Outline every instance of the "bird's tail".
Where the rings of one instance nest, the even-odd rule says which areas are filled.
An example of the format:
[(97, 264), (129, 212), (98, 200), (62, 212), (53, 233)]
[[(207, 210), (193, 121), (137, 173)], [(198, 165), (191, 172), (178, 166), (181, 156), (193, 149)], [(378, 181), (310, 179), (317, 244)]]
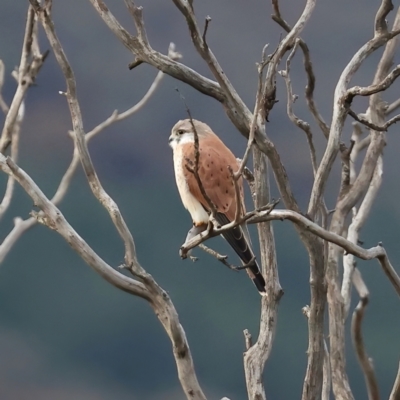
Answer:
[[(241, 226), (237, 226), (221, 234), (238, 255), (242, 261), (243, 265), (248, 265), (246, 271), (261, 295), (266, 295), (265, 282), (255, 258), (249, 242)], [(217, 220), (222, 226), (230, 222), (224, 214), (219, 213), (215, 216)]]

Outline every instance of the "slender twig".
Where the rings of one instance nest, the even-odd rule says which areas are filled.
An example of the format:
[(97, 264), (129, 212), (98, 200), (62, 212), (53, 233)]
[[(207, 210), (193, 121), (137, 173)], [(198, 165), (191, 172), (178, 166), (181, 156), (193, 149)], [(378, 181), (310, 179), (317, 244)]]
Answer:
[(398, 99), (392, 103), (388, 105), (385, 111), (386, 115), (388, 115), (390, 114), (400, 107), (400, 98)]
[(373, 94), (381, 92), (385, 90), (393, 84), (395, 80), (399, 77), (400, 73), (400, 65), (397, 65), (387, 76), (378, 83), (373, 84), (367, 87), (354, 86), (346, 91), (345, 97), (345, 101), (350, 104), (355, 96), (369, 96)]
[[(305, 95), (308, 106), (313, 116), (325, 137), (327, 139), (329, 135), (329, 127), (324, 120), (317, 108), (314, 98), (315, 82), (316, 80), (312, 65), (310, 53), (309, 49), (307, 45), (303, 39), (298, 38), (300, 47), (302, 49), (304, 57), (304, 65), (307, 76), (307, 84), (305, 92)], [(274, 21), (280, 25), (286, 32), (290, 32), (292, 29), (288, 23), (284, 20), (281, 14), (278, 0), (272, 0), (272, 4), (274, 12), (271, 17)]]
[[(164, 75), (161, 70), (156, 76), (150, 87), (141, 100), (126, 111), (119, 113), (115, 110), (112, 115), (104, 121), (95, 127), (84, 136), (87, 143), (106, 128), (115, 123), (131, 116), (143, 108), (158, 87)], [(0, 245), (0, 265), (14, 245), (24, 233), (36, 225), (37, 220), (31, 217), (25, 220), (17, 218), (14, 223), (14, 227)], [(64, 198), (69, 188), (73, 177), (80, 163), (79, 152), (75, 145), (72, 159), (57, 188), (51, 200), (54, 205), (58, 205)], [(178, 56), (172, 43), (170, 43), (169, 53), (172, 58)], [(11, 176), (8, 180), (14, 180)], [(13, 150), (13, 142), (11, 148)], [(15, 157), (12, 158), (16, 161)]]
[(390, 40), (399, 34), (400, 30), (395, 30), (388, 33), (382, 32), (378, 33), (358, 50), (354, 55), (343, 71), (336, 86), (334, 100), (334, 108), (331, 127), (327, 146), (323, 157), (320, 163), (314, 182), (308, 209), (308, 215), (313, 218), (317, 210), (326, 185), (327, 179), (339, 149), (340, 138), (348, 110), (342, 105), (349, 99), (349, 95), (357, 95), (361, 92), (375, 92), (384, 86), (389, 82), (383, 82), (372, 90), (368, 89), (364, 90), (353, 88), (348, 94), (347, 84), (367, 57)]
[(210, 255), (214, 257), (223, 264), (230, 269), (236, 271), (238, 271), (243, 268), (236, 266), (231, 264), (227, 261), (228, 257), (227, 255), (222, 255), (220, 254), (216, 251), (207, 246), (202, 243), (198, 247)]
[(272, 59), (268, 67), (263, 93), (264, 105), (264, 116), (268, 121), (268, 116), (275, 102), (275, 96), (276, 90), (275, 79), (277, 68), (285, 53), (293, 46), (296, 39), (300, 35), (311, 16), (316, 4), (316, 0), (307, 0), (305, 7), (301, 15), (293, 27), (286, 36), (280, 43), (277, 50)]
[(41, 55), (36, 46), (32, 46), (34, 38), (33, 37), (36, 32), (34, 28), (35, 22), (35, 13), (31, 5), (28, 9), (28, 14), (21, 57), (20, 65), (18, 69), (18, 85), (12, 101), (7, 113), (1, 135), (0, 140), (0, 152), (4, 153), (11, 141), (13, 128), (17, 118), (20, 107), (31, 84), (34, 83), (36, 77), (39, 72), (48, 53), (48, 51)]
[[(92, 268), (111, 284), (127, 292), (149, 300), (149, 293), (143, 284), (125, 276), (114, 269), (106, 263), (93, 250), (79, 235), (66, 220), (61, 212), (44, 194), (31, 178), (10, 158), (6, 158), (0, 154), (0, 169), (9, 175), (12, 175), (32, 199), (35, 205), (43, 211), (43, 215), (35, 214), (39, 221), (52, 229), (55, 229), (88, 264)], [(28, 221), (17, 221), (16, 225), (20, 223), (28, 223)]]
[(362, 322), (369, 298), (369, 293), (367, 288), (358, 269), (355, 269), (353, 275), (353, 283), (359, 294), (360, 298), (359, 302), (353, 314), (352, 321), (352, 339), (359, 363), (362, 369), (367, 386), (368, 396), (369, 400), (378, 400), (380, 399), (377, 381), (373, 367), (372, 361), (368, 356), (365, 349), (365, 346), (362, 335)]
[(5, 72), (5, 68), (4, 64), (2, 60), (0, 60), (0, 107), (2, 111), (5, 115), (7, 114), (9, 110), (9, 106), (7, 104), (4, 100), (2, 94), (2, 90), (4, 83)]
[(287, 93), (287, 113), (290, 120), (299, 128), (305, 132), (310, 152), (311, 162), (313, 170), (314, 176), (315, 176), (317, 169), (316, 150), (313, 141), (313, 136), (310, 125), (305, 121), (301, 119), (295, 114), (293, 110), (293, 106), (294, 102), (297, 97), (293, 93), (290, 75), (290, 69), (291, 61), (295, 54), (297, 48), (299, 44), (299, 39), (296, 39), (293, 47), (287, 59), (286, 64), (286, 69), (278, 72), (283, 78), (285, 80)]
[(202, 243), (210, 238), (217, 236), (228, 230), (245, 223), (251, 219), (262, 214), (264, 217), (264, 212), (267, 214), (271, 212), (275, 207), (278, 204), (279, 200), (274, 200), (269, 203), (259, 208), (259, 209), (248, 212), (241, 218), (237, 221), (232, 221), (225, 225), (218, 227), (214, 226), (213, 230), (208, 229), (202, 232), (183, 244), (180, 249), (181, 257), (186, 258), (188, 251)]
[(234, 219), (235, 221), (239, 221), (242, 215), (242, 212), (244, 208), (242, 202), (242, 197), (238, 181), (235, 177), (235, 173), (230, 165), (228, 165), (228, 170), (231, 177), (232, 182), (234, 186), (235, 192), (235, 202), (236, 206), (235, 211), (235, 215)]
[(381, 132), (386, 132), (390, 126), (400, 121), (400, 115), (397, 115), (386, 122), (381, 126), (374, 124), (361, 116), (356, 114), (353, 110), (349, 109), (348, 114), (352, 117), (357, 121), (371, 129)]
[[(378, 160), (371, 184), (369, 186), (366, 194), (358, 210), (353, 216), (352, 221), (348, 228), (347, 239), (348, 240), (354, 243), (358, 243), (359, 233), (360, 229), (363, 227), (379, 191), (382, 181), (383, 165), (382, 156)], [(351, 288), (352, 276), (356, 263), (353, 254), (345, 254), (343, 257), (343, 269), (344, 267), (341, 291), (343, 297), (345, 312), (345, 316), (347, 316), (350, 307), (351, 295)]]
[[(11, 157), (16, 163), (18, 160), (19, 146), (19, 142), (21, 126), (25, 113), (25, 105), (23, 101), (20, 106), (18, 114), (15, 122), (13, 127), (11, 139)], [(0, 204), (0, 219), (2, 218), (9, 207), (14, 193), (15, 179), (11, 176), (9, 176), (6, 187), (5, 193), (3, 198)]]
[(253, 116), (251, 121), (247, 144), (244, 155), (241, 161), (238, 169), (235, 174), (235, 180), (239, 179), (242, 175), (243, 171), (246, 166), (250, 152), (255, 140), (255, 130), (257, 125), (257, 121), (260, 115), (262, 103), (263, 77), (263, 73), (265, 68), (271, 60), (271, 57), (266, 58), (266, 50), (268, 47), (268, 43), (263, 47), (261, 61), (258, 65), (258, 83), (256, 95), (254, 111), (253, 112)]

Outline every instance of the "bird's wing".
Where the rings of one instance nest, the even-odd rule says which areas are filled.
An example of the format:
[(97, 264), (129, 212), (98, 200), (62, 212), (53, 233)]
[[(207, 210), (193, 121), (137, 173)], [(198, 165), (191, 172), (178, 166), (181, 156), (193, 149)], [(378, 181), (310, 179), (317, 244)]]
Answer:
[[(239, 167), (236, 159), (232, 152), (216, 137), (209, 139), (201, 139), (199, 148), (200, 153), (198, 173), (204, 189), (210, 199), (216, 207), (217, 211), (225, 215), (229, 221), (235, 220), (236, 202), (235, 187), (228, 168), (229, 165), (235, 173)], [(195, 177), (184, 165), (184, 172), (186, 181), (190, 192), (204, 207), (208, 212), (210, 209), (209, 205), (203, 196)], [(182, 163), (187, 164), (187, 159), (192, 160), (192, 166), (194, 166), (194, 146), (188, 143)], [(241, 195), (243, 198), (243, 190), (242, 179), (239, 179), (238, 183)], [(242, 200), (242, 207), (244, 212), (244, 206)]]

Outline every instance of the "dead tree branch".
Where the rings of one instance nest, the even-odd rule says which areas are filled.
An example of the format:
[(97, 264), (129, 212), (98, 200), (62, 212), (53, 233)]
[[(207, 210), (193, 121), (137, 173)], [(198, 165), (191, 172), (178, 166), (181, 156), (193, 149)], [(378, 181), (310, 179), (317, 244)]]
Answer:
[(315, 147), (313, 141), (313, 136), (310, 125), (306, 122), (296, 116), (293, 110), (293, 105), (297, 97), (293, 92), (290, 75), (290, 67), (291, 61), (295, 54), (297, 47), (299, 43), (299, 39), (296, 39), (293, 48), (290, 53), (287, 59), (286, 64), (286, 69), (278, 72), (285, 81), (286, 85), (287, 95), (287, 112), (288, 116), (292, 123), (305, 132), (310, 152), (311, 162), (313, 171), (315, 176), (317, 169), (317, 165), (316, 152)]
[[(205, 400), (205, 397), (199, 384), (194, 369), (193, 362), (185, 333), (179, 321), (178, 315), (173, 304), (168, 295), (143, 268), (138, 262), (133, 238), (116, 204), (103, 188), (92, 164), (86, 143), (80, 109), (76, 94), (76, 84), (73, 72), (62, 47), (56, 35), (54, 25), (49, 13), (50, 7), (42, 8), (36, 0), (30, 0), (42, 24), (65, 78), (67, 86), (67, 96), (74, 132), (75, 144), (78, 150), (82, 166), (94, 195), (107, 210), (125, 245), (125, 266), (144, 283), (136, 282), (136, 292), (148, 300), (171, 340), (179, 378), (183, 389), (188, 399)], [(82, 257), (87, 262), (91, 261), (86, 257)], [(142, 287), (146, 289), (139, 291)]]
[[(312, 65), (310, 53), (309, 49), (307, 45), (302, 38), (298, 38), (300, 48), (302, 49), (304, 58), (304, 67), (306, 72), (307, 78), (307, 84), (306, 88), (305, 93), (306, 100), (311, 113), (316, 121), (322, 132), (327, 140), (329, 133), (329, 127), (324, 120), (320, 114), (317, 108), (314, 98), (315, 82), (316, 80)], [(290, 32), (292, 29), (288, 23), (284, 20), (281, 14), (278, 0), (272, 0), (272, 4), (274, 13), (271, 17), (274, 21), (282, 27), (286, 32)]]
[[(10, 106), (7, 112), (3, 128), (0, 139), (0, 153), (4, 153), (11, 142), (12, 133), (17, 119), (20, 107), (31, 84), (35, 82), (35, 79), (41, 68), (48, 54), (48, 52), (41, 54), (37, 47), (31, 45), (34, 41), (36, 19), (34, 11), (32, 7), (29, 7), (20, 63), (18, 70), (18, 83), (17, 88)], [(3, 109), (5, 110), (4, 105), (3, 103)]]
[(380, 399), (377, 381), (373, 367), (372, 361), (367, 355), (362, 335), (362, 322), (367, 304), (369, 300), (369, 292), (363, 280), (359, 270), (355, 269), (353, 276), (353, 283), (360, 297), (359, 302), (353, 314), (352, 321), (352, 335), (353, 345), (355, 349), (359, 363), (362, 369), (367, 386), (368, 396), (369, 400), (378, 400)]
[[(283, 291), (280, 285), (272, 224), (268, 222), (265, 222), (257, 225), (261, 255), (262, 272), (266, 282), (266, 290), (267, 296), (263, 296), (261, 300), (261, 307), (260, 328), (258, 337), (256, 343), (252, 344), (247, 330), (248, 335), (245, 334), (246, 342), (246, 351), (244, 354), (244, 365), (247, 389), (249, 399), (256, 399), (265, 400), (266, 398), (263, 382), (263, 373), (266, 362), (270, 355), (276, 331), (277, 317), (279, 301), (283, 294)], [(270, 192), (267, 169), (267, 161), (265, 155), (260, 152), (257, 148), (253, 148), (253, 158), (255, 185), (256, 186), (254, 204), (257, 209), (270, 200)]]

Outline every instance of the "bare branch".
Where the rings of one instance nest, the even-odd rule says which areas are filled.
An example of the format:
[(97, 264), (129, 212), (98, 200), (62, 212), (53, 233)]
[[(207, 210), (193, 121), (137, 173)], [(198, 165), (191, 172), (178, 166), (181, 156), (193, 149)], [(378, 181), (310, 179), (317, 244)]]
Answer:
[[(307, 84), (305, 94), (306, 100), (309, 108), (313, 116), (327, 140), (329, 133), (329, 127), (324, 120), (317, 109), (314, 99), (315, 77), (312, 65), (310, 53), (309, 49), (307, 45), (302, 38), (298, 38), (299, 44), (303, 52), (304, 58), (304, 65), (307, 76)], [(290, 26), (283, 18), (281, 15), (279, 7), (279, 0), (272, 0), (272, 4), (274, 12), (271, 17), (274, 21), (280, 25), (286, 32), (290, 32), (292, 28)]]
[(259, 208), (259, 209), (248, 212), (238, 221), (232, 221), (225, 225), (218, 227), (214, 226), (214, 229), (208, 229), (202, 232), (183, 244), (180, 249), (181, 257), (186, 258), (188, 251), (209, 239), (210, 238), (220, 235), (224, 232), (244, 223), (255, 217), (260, 215), (264, 211), (267, 213), (271, 212), (277, 204), (278, 204), (279, 200), (274, 200), (269, 203)]
[[(125, 276), (115, 270), (101, 259), (93, 250), (79, 235), (66, 220), (60, 210), (48, 199), (31, 178), (10, 159), (0, 155), (0, 170), (10, 175), (12, 175), (32, 199), (35, 205), (41, 209), (43, 213), (35, 214), (35, 218), (50, 228), (57, 231), (82, 258), (93, 269), (107, 281), (118, 288), (124, 291), (138, 296), (148, 300), (150, 299), (150, 294), (143, 284)], [(27, 224), (29, 220), (20, 222), (16, 220), (16, 226), (20, 223)]]
[(367, 355), (362, 335), (362, 322), (364, 315), (365, 309), (368, 303), (369, 297), (369, 292), (362, 278), (359, 270), (355, 269), (353, 275), (353, 283), (359, 294), (360, 300), (353, 314), (352, 323), (352, 340), (357, 356), (359, 362), (363, 372), (367, 387), (368, 395), (369, 400), (378, 400), (380, 399), (377, 381), (373, 367), (372, 361)]
[(0, 60), (0, 107), (4, 114), (7, 114), (9, 110), (9, 108), (2, 96), (2, 89), (4, 84), (5, 68), (4, 64), (2, 60)]
[[(358, 210), (353, 216), (352, 221), (348, 229), (347, 239), (353, 243), (358, 243), (359, 233), (360, 230), (364, 224), (371, 210), (373, 203), (376, 198), (382, 182), (383, 164), (382, 157), (380, 157), (376, 166), (372, 181), (364, 198)], [(351, 296), (351, 285), (353, 272), (356, 264), (353, 254), (348, 253), (343, 256), (343, 269), (344, 267), (341, 293), (343, 297), (345, 310), (345, 314), (347, 317), (349, 311)]]
[[(265, 222), (257, 225), (260, 247), (262, 271), (266, 284), (266, 296), (262, 296), (261, 305), (260, 327), (257, 340), (253, 346), (247, 330), (246, 339), (246, 351), (244, 354), (244, 365), (247, 389), (249, 399), (254, 399), (265, 400), (266, 396), (263, 384), (263, 372), (265, 364), (269, 357), (271, 352), (276, 330), (278, 307), (280, 299), (283, 295), (283, 291), (280, 285), (275, 247), (274, 235), (271, 223)], [(270, 190), (268, 177), (267, 162), (265, 155), (258, 148), (253, 148), (253, 163), (255, 183), (255, 193), (254, 204), (256, 208), (262, 208), (262, 205), (270, 201)]]
[(297, 47), (299, 43), (299, 39), (296, 39), (293, 47), (287, 59), (286, 64), (286, 69), (278, 72), (283, 78), (285, 80), (287, 92), (287, 112), (288, 116), (292, 123), (305, 132), (310, 152), (311, 160), (314, 176), (315, 176), (317, 169), (316, 150), (313, 141), (313, 137), (310, 125), (306, 122), (297, 117), (293, 111), (293, 107), (294, 101), (298, 98), (293, 93), (291, 81), (290, 76), (290, 67), (291, 61), (295, 54)]
[[(19, 148), (19, 141), (21, 125), (24, 117), (24, 111), (25, 107), (24, 102), (22, 102), (15, 122), (13, 125), (11, 136), (11, 158), (17, 163)], [(10, 206), (14, 191), (15, 181), (13, 177), (9, 176), (6, 187), (6, 190), (3, 198), (0, 204), (0, 219), (2, 218), (9, 207)]]
[(275, 102), (275, 97), (276, 87), (275, 82), (276, 70), (284, 55), (294, 44), (295, 40), (299, 36), (310, 18), (316, 3), (316, 0), (307, 0), (304, 10), (296, 23), (279, 45), (277, 50), (273, 56), (267, 70), (265, 84), (263, 93), (264, 105), (264, 117), (267, 121), (269, 113)]
[(399, 364), (398, 371), (396, 377), (395, 382), (390, 395), (389, 400), (398, 400), (400, 396), (400, 362)]
[(371, 129), (381, 132), (386, 132), (390, 126), (400, 121), (400, 115), (397, 115), (389, 120), (381, 126), (374, 124), (361, 116), (357, 115), (353, 110), (349, 109), (348, 113), (351, 116), (357, 121)]
[[(314, 183), (308, 209), (308, 214), (313, 218), (318, 208), (322, 194), (323, 194), (328, 177), (339, 148), (340, 138), (344, 124), (345, 119), (348, 111), (345, 105), (348, 94), (346, 86), (357, 71), (363, 62), (367, 57), (394, 37), (398, 35), (400, 31), (397, 30), (387, 33), (382, 32), (376, 35), (359, 49), (344, 69), (340, 77), (335, 90), (334, 101), (334, 107), (331, 126), (328, 143), (323, 157), (319, 166), (317, 174)], [(380, 87), (374, 88), (379, 89)]]
[(48, 53), (41, 54), (35, 50), (37, 50), (35, 46), (32, 46), (33, 36), (36, 32), (34, 28), (35, 23), (35, 14), (33, 8), (29, 7), (24, 39), (22, 50), (20, 65), (18, 69), (18, 85), (12, 101), (7, 113), (1, 135), (0, 142), (0, 153), (4, 153), (11, 141), (13, 129), (17, 119), (19, 110), (23, 100), (29, 87), (34, 81)]
[(391, 264), (384, 248), (381, 243), (376, 246), (369, 249), (365, 249), (337, 234), (331, 231), (324, 229), (309, 219), (300, 214), (290, 210), (277, 210), (275, 209), (271, 211), (263, 211), (256, 213), (246, 220), (248, 224), (257, 223), (265, 221), (280, 220), (289, 220), (296, 224), (301, 226), (315, 235), (342, 248), (347, 252), (353, 254), (359, 258), (365, 260), (377, 259), (381, 265), (382, 268), (398, 294), (400, 297), (400, 278)]
[(386, 115), (388, 115), (390, 114), (400, 107), (400, 98), (398, 99), (389, 105), (387, 106), (386, 111)]
[[(174, 356), (178, 371), (178, 375), (183, 389), (188, 399), (195, 400), (206, 400), (195, 374), (192, 358), (184, 330), (181, 325), (175, 308), (168, 295), (142, 267), (137, 260), (133, 238), (116, 204), (103, 188), (97, 176), (87, 148), (79, 104), (76, 95), (76, 85), (73, 72), (59, 41), (56, 35), (53, 23), (47, 9), (40, 8), (36, 0), (30, 0), (36, 7), (38, 15), (66, 80), (67, 86), (67, 95), (74, 132), (74, 140), (79, 152), (81, 162), (91, 188), (94, 195), (107, 210), (125, 245), (125, 265), (133, 275), (138, 277), (145, 283), (136, 282), (144, 287), (146, 291), (139, 292), (146, 294), (146, 298), (150, 303), (168, 335), (172, 343)], [(87, 256), (82, 258), (89, 263)], [(137, 288), (136, 292), (140, 295)]]
[[(68, 103), (70, 110), (74, 133), (74, 140), (79, 152), (80, 160), (93, 193), (99, 201), (108, 211), (125, 245), (125, 265), (137, 276), (142, 278), (146, 275), (137, 262), (135, 248), (132, 236), (116, 204), (103, 188), (96, 173), (89, 154), (84, 136), (84, 131), (81, 114), (80, 107), (76, 97), (76, 85), (74, 75), (66, 56), (56, 35), (53, 23), (46, 9), (39, 9), (38, 15), (46, 33), (58, 62), (66, 79)], [(34, 0), (29, 0), (34, 3)]]
[(356, 96), (369, 96), (373, 94), (381, 92), (385, 90), (391, 86), (400, 74), (400, 65), (397, 65), (381, 82), (365, 87), (355, 86), (347, 90), (345, 97), (345, 102), (351, 103), (352, 99)]
[(207, 253), (214, 257), (223, 264), (230, 269), (236, 271), (240, 271), (238, 270), (243, 269), (242, 267), (238, 267), (227, 262), (228, 256), (219, 254), (218, 252), (210, 248), (202, 243), (198, 247)]

